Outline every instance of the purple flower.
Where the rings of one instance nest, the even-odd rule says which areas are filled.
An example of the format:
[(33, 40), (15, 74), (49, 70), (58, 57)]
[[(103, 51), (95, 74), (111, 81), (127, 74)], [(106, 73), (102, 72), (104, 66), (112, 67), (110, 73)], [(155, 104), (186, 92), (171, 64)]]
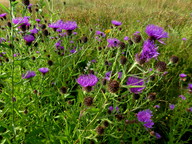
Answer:
[(155, 133), (155, 137), (158, 139), (162, 138), (160, 137), (162, 136), (158, 133)]
[(83, 87), (89, 87), (87, 86), (91, 87), (95, 85), (96, 85), (97, 81), (98, 83), (98, 79), (95, 75), (91, 74), (87, 74), (89, 75), (80, 75), (78, 79), (77, 78), (77, 83), (81, 85)]
[(77, 32), (73, 32), (73, 35), (77, 35)]
[(35, 40), (35, 37), (32, 35), (26, 35), (25, 34), (24, 39), (27, 43), (30, 43)]
[(73, 30), (77, 28), (77, 23), (74, 21), (67, 21), (65, 22), (61, 25), (62, 30), (63, 29), (68, 30)]
[(29, 10), (32, 6), (32, 4), (29, 4), (27, 7)]
[(155, 58), (160, 54), (157, 52), (158, 46), (157, 48), (153, 41), (147, 40), (146, 40), (143, 45), (143, 48), (141, 53), (140, 54), (136, 54), (136, 61), (140, 64), (142, 64), (149, 61), (150, 59)]
[(141, 111), (137, 113), (137, 115), (138, 121), (143, 122), (150, 122), (151, 120), (152, 115), (153, 117), (152, 112), (150, 109), (146, 109), (146, 110)]
[(24, 79), (28, 79), (33, 77), (37, 75), (36, 74), (34, 71), (27, 71), (27, 73), (22, 75), (23, 80)]
[(95, 35), (100, 35), (98, 36), (105, 37), (106, 36), (104, 32), (98, 31), (96, 31)]
[(119, 111), (119, 107), (117, 105), (116, 107), (116, 111)]
[(45, 73), (49, 72), (49, 68), (41, 68), (37, 69), (43, 74), (47, 74)]
[(186, 97), (183, 95), (179, 95), (179, 96), (182, 100), (186, 100)]
[(33, 34), (37, 34), (39, 30), (35, 28), (29, 31)]
[(183, 73), (179, 75), (181, 77), (179, 78), (183, 78), (187, 77), (187, 75)]
[(152, 25), (149, 25), (147, 26), (145, 31), (150, 38), (150, 40), (154, 40), (152, 41), (158, 40), (159, 42), (164, 44), (164, 42), (159, 39), (166, 38), (168, 37), (168, 33), (164, 31), (164, 29), (158, 26), (154, 25), (150, 24)]
[(155, 105), (154, 108), (160, 108), (160, 106), (159, 105)]
[(138, 121), (143, 122), (144, 122), (144, 126), (147, 128), (153, 128), (151, 127), (155, 124), (154, 123), (151, 119), (153, 115), (152, 116), (152, 111), (150, 109), (146, 109), (146, 110), (141, 111), (137, 113), (137, 117)]
[(127, 80), (127, 85), (134, 86), (143, 86), (143, 87), (141, 87), (129, 88), (131, 93), (133, 93), (137, 94), (141, 92), (142, 92), (142, 91), (145, 87), (144, 86), (144, 82), (143, 79), (142, 79), (135, 77), (131, 76), (133, 77), (129, 77)]
[(48, 26), (54, 29), (62, 28), (60, 27), (65, 23), (61, 20), (58, 20), (57, 22), (49, 24)]
[(192, 84), (188, 84), (188, 89), (192, 90)]
[(126, 41), (130, 39), (128, 36), (125, 36), (124, 39)]
[(186, 41), (188, 39), (186, 38), (182, 38), (183, 41)]
[(40, 19), (36, 19), (36, 22), (40, 22), (41, 20)]
[(19, 17), (12, 19), (12, 23), (19, 25), (20, 24), (28, 26), (30, 25), (29, 21), (29, 17), (23, 16), (25, 17)]
[(175, 105), (173, 104), (169, 104), (169, 107), (172, 111), (175, 107)]
[(147, 128), (153, 128), (151, 127), (155, 124), (154, 123), (151, 119), (151, 121), (148, 121), (144, 123), (144, 126)]
[(109, 106), (108, 110), (109, 109), (111, 111), (115, 110), (114, 109), (113, 106)]
[(93, 63), (95, 63), (98, 62), (94, 59), (90, 61)]
[(111, 23), (116, 26), (119, 26), (123, 24), (120, 22), (120, 21), (112, 20)]
[(111, 39), (107, 39), (108, 45), (108, 47), (115, 47), (119, 46), (120, 42), (118, 39), (114, 38), (109, 38)]
[(71, 51), (70, 49), (70, 53), (72, 53), (72, 54), (77, 52), (77, 50), (76, 49), (72, 49)]
[(7, 19), (6, 18), (7, 13), (2, 13), (1, 15), (0, 13), (0, 17), (3, 21), (3, 19)]

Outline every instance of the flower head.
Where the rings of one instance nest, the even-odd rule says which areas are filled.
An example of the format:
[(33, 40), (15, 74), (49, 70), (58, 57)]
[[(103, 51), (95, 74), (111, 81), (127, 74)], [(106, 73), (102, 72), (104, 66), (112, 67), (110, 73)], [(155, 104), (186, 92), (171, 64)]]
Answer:
[(143, 122), (144, 122), (144, 126), (147, 128), (153, 128), (151, 127), (155, 124), (154, 123), (151, 119), (153, 115), (152, 116), (152, 111), (150, 109), (146, 109), (146, 110), (141, 111), (137, 113), (137, 117), (138, 121)]
[(179, 78), (183, 78), (187, 77), (187, 75), (183, 73), (179, 75), (181, 77)]
[(168, 37), (168, 33), (164, 31), (164, 29), (158, 26), (150, 24), (150, 25), (147, 26), (145, 31), (150, 38), (150, 40), (154, 40), (152, 41), (156, 40), (160, 41), (158, 42), (165, 43), (159, 39), (166, 38)]
[(105, 33), (100, 31), (96, 31), (95, 35), (102, 36), (100, 37), (105, 37), (107, 35)]
[(175, 105), (173, 104), (169, 104), (169, 107), (172, 111), (175, 107)]
[(183, 41), (186, 41), (188, 39), (186, 38), (182, 38)]
[(49, 72), (49, 68), (41, 68), (37, 69), (43, 74), (47, 74), (45, 73)]
[(137, 117), (140, 122), (147, 122), (151, 121), (151, 117), (153, 116), (152, 113), (153, 112), (149, 109), (148, 109), (138, 112)]
[(109, 106), (108, 110), (109, 109), (111, 111), (115, 110), (114, 109), (113, 106)]
[(96, 85), (97, 81), (98, 83), (98, 79), (95, 75), (91, 74), (87, 74), (89, 75), (80, 75), (78, 79), (77, 78), (77, 83), (81, 85), (83, 87), (89, 87), (87, 86), (91, 87), (95, 85)]
[(0, 15), (0, 19), (3, 19), (1, 20), (6, 19), (6, 17), (7, 13), (3, 13), (1, 14)]
[(143, 48), (141, 53), (140, 54), (136, 54), (136, 61), (140, 64), (142, 64), (149, 61), (150, 59), (155, 58), (160, 54), (157, 52), (158, 46), (157, 48), (153, 41), (147, 40), (146, 40), (143, 45)]
[(20, 24), (28, 26), (30, 25), (29, 21), (29, 17), (23, 16), (25, 17), (19, 17), (12, 19), (12, 23), (19, 25)]
[(127, 36), (125, 36), (124, 39), (126, 41), (131, 39)]
[(35, 39), (36, 38), (32, 35), (26, 35), (24, 36), (24, 40), (25, 40), (27, 44), (31, 44)]
[(33, 34), (37, 34), (39, 30), (35, 28), (29, 31)]
[(108, 47), (115, 47), (119, 46), (120, 42), (117, 38), (109, 38), (111, 39), (107, 39), (108, 45)]
[(64, 22), (61, 26), (61, 29), (69, 30), (73, 30), (77, 28), (77, 23), (74, 21), (68, 21)]
[(142, 79), (135, 77), (131, 76), (133, 77), (129, 77), (127, 80), (127, 85), (136, 86), (143, 86), (143, 87), (140, 87), (130, 88), (130, 92), (133, 93), (137, 94), (141, 92), (142, 92), (142, 91), (145, 87), (144, 86), (144, 82), (143, 79)]
[(48, 26), (54, 29), (62, 28), (60, 27), (65, 23), (61, 20), (58, 20), (57, 22), (49, 24)]
[(28, 79), (33, 77), (37, 75), (36, 74), (34, 71), (27, 71), (27, 73), (22, 75), (23, 80), (24, 79)]
[(112, 20), (111, 23), (116, 26), (119, 26), (123, 24), (120, 22), (120, 21)]
[(158, 139), (162, 138), (160, 137), (162, 136), (158, 133), (155, 133), (155, 137)]

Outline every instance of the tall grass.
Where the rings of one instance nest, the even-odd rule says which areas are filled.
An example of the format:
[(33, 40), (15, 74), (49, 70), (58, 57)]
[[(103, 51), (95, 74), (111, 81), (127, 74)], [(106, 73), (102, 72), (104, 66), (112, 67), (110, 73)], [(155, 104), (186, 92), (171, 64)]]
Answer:
[[(191, 143), (192, 117), (190, 107), (192, 107), (191, 96), (188, 86), (191, 81), (191, 69), (192, 59), (190, 56), (192, 52), (191, 48), (192, 18), (189, 7), (192, 3), (191, 0), (109, 0), (68, 0), (64, 1), (41, 0), (37, 1), (32, 1), (32, 13), (30, 13), (20, 1), (18, 2), (2, 3), (9, 8), (7, 19), (1, 22), (0, 37), (6, 38), (6, 42), (0, 42), (0, 142), (5, 144), (10, 143), (35, 143), (39, 144), (44, 143), (67, 143), (71, 144), (84, 143), (107, 143), (111, 144), (128, 143)], [(161, 44), (157, 42), (159, 55), (157, 61), (163, 61), (167, 63), (166, 73), (157, 71), (155, 66), (157, 60), (153, 59), (143, 65), (135, 64), (135, 54), (141, 52), (144, 40), (148, 38), (145, 29), (148, 24), (154, 24), (163, 27), (170, 37), (165, 40), (165, 45)], [(12, 22), (13, 17), (30, 16), (30, 23), (39, 29), (39, 33), (35, 35), (35, 40), (30, 46), (26, 45), (23, 37), (31, 32), (27, 30), (24, 32), (13, 23), (11, 28), (7, 26), (7, 22)], [(64, 21), (72, 20), (77, 22), (78, 27), (75, 31), (78, 35), (68, 36), (60, 36), (47, 25), (60, 19)], [(97, 84), (93, 87), (91, 92), (87, 93), (77, 82), (79, 75), (93, 73), (99, 78)], [(146, 88), (138, 95), (133, 94), (130, 90), (131, 86), (126, 84), (127, 78), (134, 76), (144, 79)], [(142, 122), (138, 120), (138, 113), (149, 108), (153, 113), (152, 119), (154, 123), (153, 128), (145, 128)], [(112, 81), (107, 81), (106, 85), (103, 81), (110, 70), (113, 74), (109, 79), (121, 84), (116, 93), (111, 92), (110, 85)], [(109, 48), (106, 40), (110, 38), (117, 38), (126, 45), (124, 49), (119, 47)], [(140, 43), (135, 43), (131, 44), (124, 40), (125, 35), (131, 38), (136, 31), (140, 32), (142, 39)], [(40, 24), (46, 24), (49, 35), (45, 37), (44, 32), (35, 20), (37, 18), (41, 19)], [(95, 32), (98, 30), (105, 32), (106, 36), (99, 42), (95, 37)], [(36, 71), (36, 76), (29, 79), (22, 78), (27, 71)], [(121, 28), (112, 26), (111, 20), (117, 20), (123, 22)], [(170, 57), (174, 55), (180, 59), (176, 64), (170, 63)], [(49, 68), (49, 72), (44, 75), (37, 69), (44, 67)], [(54, 46), (61, 39), (64, 49), (60, 50)], [(125, 65), (121, 64), (120, 60), (123, 55), (128, 59)], [(179, 74), (187, 73), (187, 80), (180, 79)], [(89, 104), (87, 98), (93, 98), (93, 104)], [(7, 11), (3, 6), (0, 10), (0, 14)], [(118, 72), (123, 72), (122, 78), (118, 78)], [(175, 108), (173, 110), (169, 108), (170, 104), (174, 104)], [(162, 136), (159, 140), (156, 136), (157, 132)], [(181, 99), (178, 95), (184, 95), (186, 100)], [(152, 75), (155, 76), (155, 80), (150, 79)], [(159, 104), (160, 108), (154, 106)], [(112, 106), (113, 110), (108, 110)], [(86, 36), (87, 42), (84, 41)], [(38, 3), (38, 7), (34, 5)], [(181, 40), (185, 38), (188, 40)], [(71, 50), (75, 51), (73, 54)]]

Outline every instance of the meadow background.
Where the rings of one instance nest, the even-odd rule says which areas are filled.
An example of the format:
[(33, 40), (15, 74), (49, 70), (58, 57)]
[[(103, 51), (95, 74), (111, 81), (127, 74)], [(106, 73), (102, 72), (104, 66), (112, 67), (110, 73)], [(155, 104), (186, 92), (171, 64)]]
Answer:
[[(71, 55), (67, 50), (66, 55), (62, 56), (55, 48), (56, 39), (51, 40), (42, 34), (37, 38), (38, 46), (27, 47), (23, 40), (23, 36), (19, 35), (15, 27), (11, 29), (7, 26), (7, 22), (12, 20), (9, 14), (6, 20), (0, 22), (0, 37), (5, 38), (15, 46), (13, 50), (7, 41), (4, 45), (0, 45), (0, 53), (6, 52), (5, 59), (1, 59), (0, 70), (0, 142), (5, 144), (10, 143), (66, 143), (74, 144), (81, 143), (105, 143), (109, 144), (120, 143), (170, 143), (192, 143), (192, 114), (187, 109), (192, 106), (192, 97), (187, 88), (192, 76), (192, 40), (192, 11), (189, 7), (192, 6), (192, 0), (63, 0), (31, 0), (33, 13), (26, 12), (22, 2), (17, 0), (13, 13), (15, 17), (29, 16), (34, 25), (36, 17), (41, 19), (41, 24), (53, 23), (60, 19), (64, 20), (76, 21), (78, 25), (77, 35), (70, 39), (64, 37), (58, 38), (64, 41), (63, 45), (66, 48), (76, 47), (80, 49), (77, 53)], [(147, 38), (145, 31), (146, 26), (150, 24), (161, 26), (165, 31), (169, 33), (169, 37), (165, 41), (166, 45), (159, 45), (159, 53), (158, 60), (169, 63), (170, 57), (174, 55), (178, 57), (179, 61), (175, 64), (170, 64), (167, 70), (168, 74), (157, 73), (155, 81), (148, 84), (148, 90), (141, 95), (139, 100), (132, 100), (134, 95), (127, 90), (122, 88), (118, 94), (110, 94), (106, 85), (102, 85), (101, 81), (107, 71), (111, 71), (115, 66), (115, 72), (129, 69), (134, 61), (127, 54), (128, 60), (127, 64), (123, 67), (118, 61), (121, 55), (117, 50), (105, 49), (107, 44), (105, 39), (99, 44), (95, 39), (95, 31), (99, 30), (106, 33), (106, 38), (116, 37), (122, 41), (125, 36), (131, 37), (136, 31), (140, 32), (143, 40)], [(92, 70), (99, 78), (99, 83), (91, 93), (85, 93), (77, 83), (76, 80), (80, 74), (88, 73), (88, 70)], [(154, 128), (150, 130), (146, 130), (140, 122), (136, 121), (136, 115), (140, 110), (151, 109), (153, 112)], [(138, 52), (141, 51), (142, 43), (132, 45), (126, 44), (125, 53), (131, 52), (132, 57)], [(28, 70), (34, 70), (38, 74), (31, 80), (23, 80), (20, 76)], [(111, 20), (117, 20), (122, 22), (121, 31), (112, 27)], [(47, 67), (51, 70), (43, 78), (37, 69), (41, 67)], [(85, 105), (84, 98), (88, 96), (94, 98), (94, 102), (92, 106)], [(140, 68), (146, 71), (150, 68), (154, 68), (155, 60)], [(154, 92), (157, 94), (155, 99), (151, 100), (145, 100), (149, 92)], [(108, 110), (109, 106), (118, 107), (120, 111), (114, 111), (109, 115)], [(0, 0), (0, 3), (9, 8), (9, 0)], [(179, 74), (184, 73), (188, 76), (185, 81), (180, 80)], [(106, 61), (112, 62), (116, 63), (114, 67), (106, 66)], [(161, 135), (161, 139), (157, 139), (152, 132), (156, 131)], [(47, 27), (52, 37), (57, 36), (52, 29)], [(89, 40), (84, 43), (78, 41), (86, 36)], [(130, 74), (141, 73), (138, 69), (133, 69)], [(170, 111), (169, 104), (175, 104), (175, 109)], [(186, 97), (185, 101), (177, 97), (182, 94)], [(153, 107), (157, 104), (161, 106), (160, 110)], [(100, 134), (99, 128), (103, 128), (105, 132)], [(0, 14), (6, 12), (1, 6)], [(17, 53), (21, 53), (16, 58), (12, 55)], [(93, 59), (98, 62), (91, 64)], [(49, 65), (50, 59), (54, 65)], [(68, 88), (63, 92), (62, 87)], [(124, 85), (126, 81), (121, 81)], [(71, 39), (74, 43), (70, 44)], [(38, 50), (40, 54), (35, 53)], [(99, 50), (101, 46), (103, 50)], [(147, 73), (148, 76), (152, 75)]]

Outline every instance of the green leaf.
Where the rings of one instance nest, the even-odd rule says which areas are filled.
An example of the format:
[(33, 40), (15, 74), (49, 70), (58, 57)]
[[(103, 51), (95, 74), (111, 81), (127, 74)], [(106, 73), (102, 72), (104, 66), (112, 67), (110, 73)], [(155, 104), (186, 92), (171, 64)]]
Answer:
[(0, 7), (5, 11), (8, 13), (10, 13), (10, 10), (2, 4), (0, 4)]

